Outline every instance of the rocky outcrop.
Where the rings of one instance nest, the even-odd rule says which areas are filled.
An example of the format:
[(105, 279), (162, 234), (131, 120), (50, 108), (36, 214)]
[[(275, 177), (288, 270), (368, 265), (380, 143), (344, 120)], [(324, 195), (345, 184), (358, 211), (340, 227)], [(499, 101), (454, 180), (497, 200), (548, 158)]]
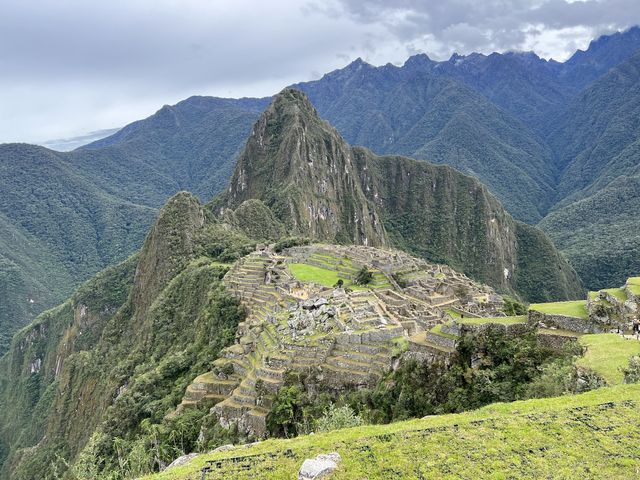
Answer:
[(326, 454), (319, 454), (313, 459), (306, 459), (301, 466), (298, 476), (298, 480), (317, 480), (325, 478), (338, 468), (338, 465), (341, 461), (341, 456), (336, 452)]

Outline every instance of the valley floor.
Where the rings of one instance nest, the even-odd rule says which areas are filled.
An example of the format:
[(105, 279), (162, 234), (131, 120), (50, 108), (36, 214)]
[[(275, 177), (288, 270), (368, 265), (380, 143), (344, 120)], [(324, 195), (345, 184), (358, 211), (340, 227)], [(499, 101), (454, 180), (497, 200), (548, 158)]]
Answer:
[[(360, 427), (284, 440), (270, 440), (250, 446), (198, 456), (188, 464), (147, 478), (155, 480), (199, 479), (290, 479), (295, 477), (304, 459), (323, 453), (338, 452), (343, 459), (331, 479), (469, 479), (590, 478), (627, 479), (640, 477), (640, 385), (622, 385), (614, 387), (603, 388), (579, 395), (492, 405), (475, 411), (431, 417), (386, 425)], [(202, 473), (205, 467), (211, 468), (207, 473)]]

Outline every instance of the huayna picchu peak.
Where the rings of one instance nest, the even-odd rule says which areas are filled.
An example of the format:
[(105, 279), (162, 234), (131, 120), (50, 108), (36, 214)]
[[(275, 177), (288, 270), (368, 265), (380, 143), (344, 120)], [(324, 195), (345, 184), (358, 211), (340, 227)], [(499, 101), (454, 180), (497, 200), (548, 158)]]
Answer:
[[(581, 294), (580, 280), (543, 233), (514, 220), (480, 182), (449, 167), (397, 156), (377, 156), (365, 148), (349, 146), (336, 130), (319, 116), (316, 110), (304, 94), (292, 89), (284, 89), (273, 101), (257, 122), (238, 161), (229, 186), (211, 205), (218, 214), (236, 208), (249, 199), (262, 201), (291, 234), (331, 243), (389, 246), (400, 248), (431, 261), (449, 264), (472, 277), (504, 292), (517, 292), (528, 300), (547, 300), (577, 297)], [(553, 261), (554, 269), (532, 268), (540, 257)]]

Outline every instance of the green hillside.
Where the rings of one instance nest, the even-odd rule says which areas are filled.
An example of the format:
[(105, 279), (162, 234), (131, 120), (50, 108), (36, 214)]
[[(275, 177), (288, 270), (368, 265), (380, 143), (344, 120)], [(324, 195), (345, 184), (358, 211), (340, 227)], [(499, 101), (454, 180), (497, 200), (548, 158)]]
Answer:
[(486, 184), (516, 218), (533, 223), (541, 219), (549, 205), (553, 195), (551, 171), (551, 151), (529, 128), (470, 88), (450, 78), (442, 77), (425, 72), (415, 72), (408, 68), (395, 70), (384, 67), (376, 68), (359, 60), (343, 69), (327, 75), (320, 81), (294, 85), (307, 94), (322, 116), (332, 123), (350, 144), (364, 146), (379, 154), (396, 154), (452, 166), (462, 172), (476, 177)]
[(331, 479), (430, 478), (524, 479), (533, 478), (593, 478), (624, 479), (633, 478), (640, 469), (636, 446), (640, 438), (640, 409), (640, 385), (626, 385), (600, 389), (580, 395), (493, 405), (464, 414), (436, 416), (382, 426), (359, 427), (287, 440), (270, 440), (247, 448), (239, 447), (228, 451), (200, 455), (188, 464), (147, 478), (161, 480), (177, 480), (197, 477), (204, 466), (211, 466), (211, 472), (204, 477), (208, 480), (235, 478), (291, 479), (296, 475), (304, 459), (335, 451), (341, 455), (342, 461)]
[[(212, 202), (212, 208), (218, 213), (237, 208), (246, 200), (260, 199), (287, 228), (290, 233), (331, 243), (362, 244), (374, 246), (389, 245), (434, 262), (445, 263), (501, 291), (515, 291), (531, 302), (576, 298), (583, 294), (579, 278), (540, 230), (514, 220), (491, 193), (478, 181), (449, 167), (397, 156), (377, 156), (367, 149), (349, 146), (334, 128), (320, 118), (315, 108), (303, 93), (289, 88), (279, 94), (258, 121), (239, 159), (228, 189)], [(345, 172), (336, 176), (331, 172)]]
[(0, 355), (4, 353), (12, 335), (42, 311), (64, 300), (79, 284), (107, 266), (123, 260), (139, 248), (159, 208), (172, 195), (182, 189), (190, 189), (208, 200), (221, 190), (230, 176), (236, 156), (266, 100), (228, 100), (194, 97), (171, 107), (167, 106), (148, 118), (132, 124), (113, 135), (75, 151), (62, 153), (26, 144), (0, 144), (0, 277), (5, 281), (0, 284)]
[(9, 277), (0, 290), (0, 334), (4, 339), (0, 344), (0, 354), (6, 350), (6, 339), (44, 309), (51, 307), (68, 296), (78, 284), (105, 267), (127, 257), (141, 245), (145, 232), (156, 215), (156, 209), (142, 204), (133, 203), (121, 196), (112, 194), (96, 185), (92, 176), (74, 167), (69, 161), (68, 155), (29, 145), (7, 144), (0, 146), (0, 243), (1, 270)]

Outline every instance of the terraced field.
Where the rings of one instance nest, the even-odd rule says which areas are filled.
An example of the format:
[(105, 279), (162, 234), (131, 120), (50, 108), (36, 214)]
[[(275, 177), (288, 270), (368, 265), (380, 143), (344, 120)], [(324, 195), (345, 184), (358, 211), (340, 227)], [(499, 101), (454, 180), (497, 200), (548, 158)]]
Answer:
[(591, 369), (601, 376), (609, 385), (614, 385), (621, 384), (623, 380), (623, 375), (622, 368), (627, 367), (630, 356), (640, 354), (640, 342), (633, 339), (628, 339), (616, 334), (595, 334), (591, 335), (584, 335), (580, 337), (579, 341), (586, 349), (585, 355), (578, 360), (576, 364), (583, 367)]
[(584, 319), (588, 318), (588, 313), (585, 300), (580, 300), (576, 301), (556, 302), (537, 304), (530, 304), (530, 310), (537, 311), (548, 314), (554, 314), (570, 316)]
[(303, 460), (321, 453), (338, 452), (343, 459), (332, 479), (506, 479), (552, 478), (557, 479), (630, 479), (640, 477), (640, 456), (637, 451), (640, 440), (640, 385), (624, 385), (594, 391), (579, 395), (492, 405), (479, 410), (460, 414), (438, 416), (381, 426), (366, 426), (286, 440), (270, 440), (248, 447), (238, 447), (228, 451), (199, 455), (187, 465), (152, 476), (147, 480), (206, 479), (265, 479), (282, 480), (295, 478)]

